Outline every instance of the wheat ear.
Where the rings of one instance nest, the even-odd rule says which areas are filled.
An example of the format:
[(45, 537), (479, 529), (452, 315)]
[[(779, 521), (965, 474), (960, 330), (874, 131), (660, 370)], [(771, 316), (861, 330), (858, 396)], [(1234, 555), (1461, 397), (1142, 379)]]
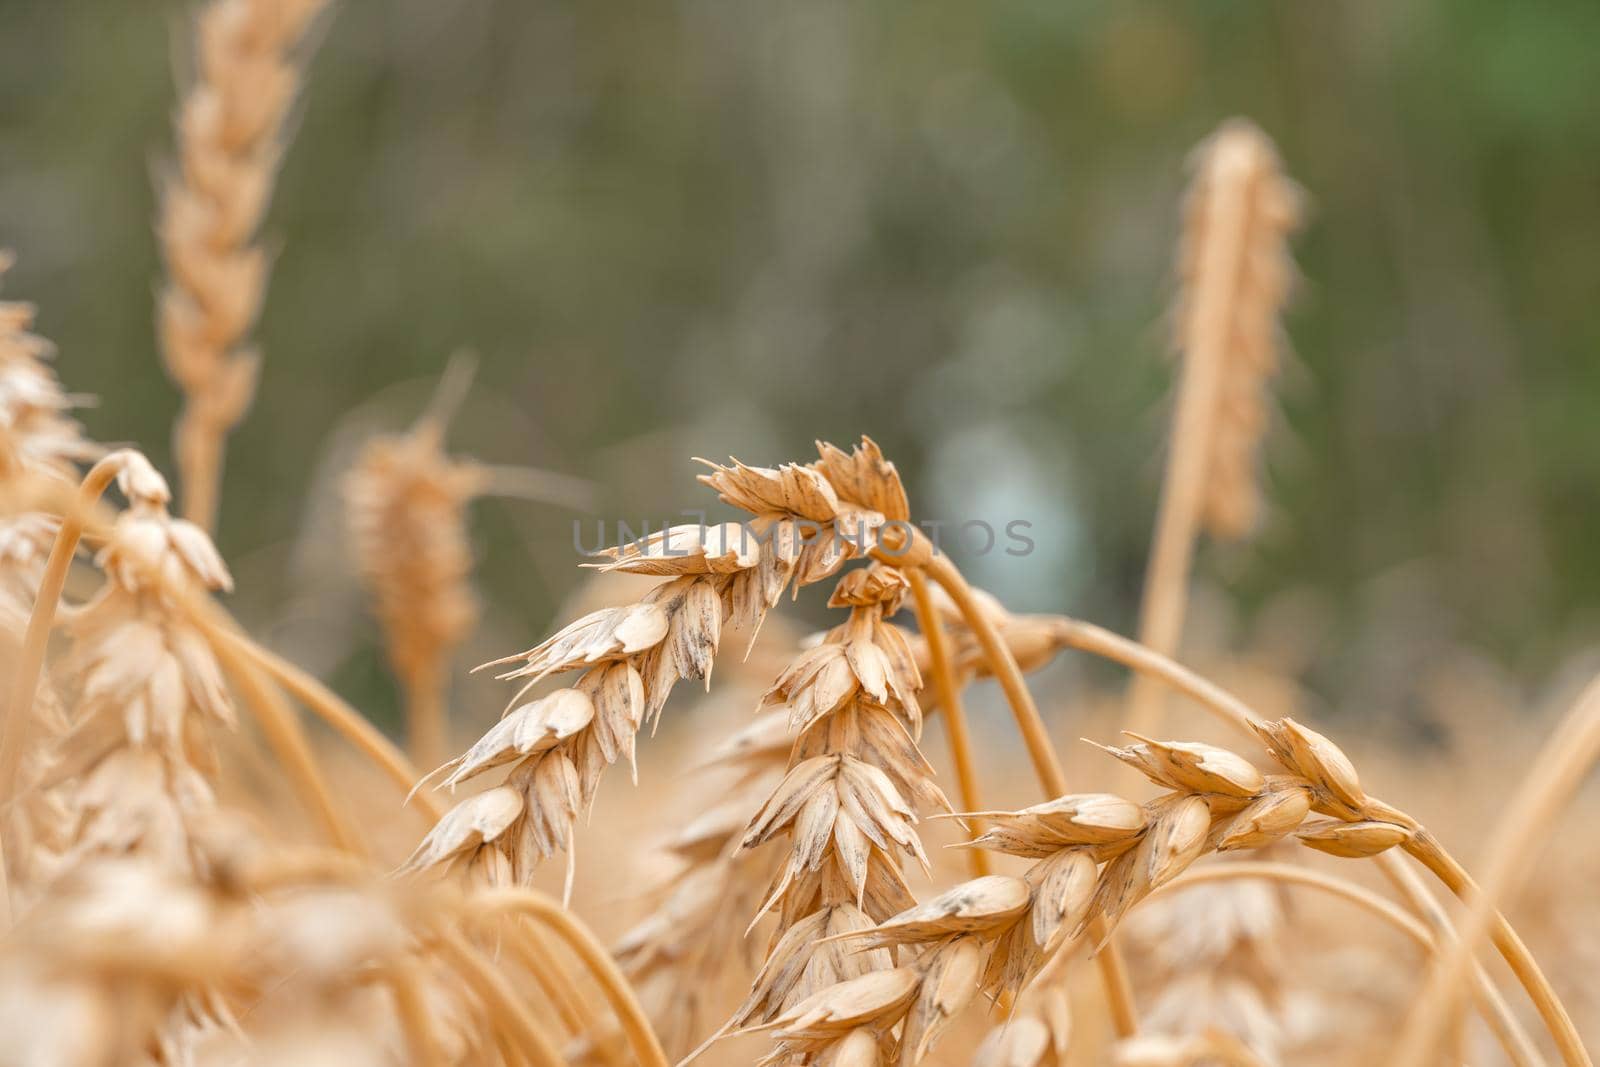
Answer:
[(476, 463), (454, 459), (442, 449), (449, 418), (471, 380), (471, 364), (454, 360), (442, 379), (433, 405), (406, 434), (377, 436), (365, 446), (344, 481), (346, 517), (361, 575), (371, 592), (390, 661), (404, 693), (410, 758), (422, 766), (436, 766), (445, 760), (449, 738), (446, 698), (451, 656), (476, 625), (479, 609), (469, 580), (473, 564), (466, 518), (467, 504), (487, 486), (488, 472)]
[[(1269, 420), (1265, 386), (1278, 364), (1278, 318), (1292, 272), (1285, 241), (1297, 218), (1296, 192), (1281, 172), (1275, 150), (1267, 137), (1247, 121), (1231, 120), (1198, 148), (1179, 259), (1181, 290), (1174, 317), (1176, 343), (1183, 359), (1155, 534), (1146, 574), (1140, 617), (1140, 642), (1164, 654), (1174, 654), (1180, 641), (1193, 551), (1201, 529), (1232, 540), (1250, 532), (1260, 508), (1255, 456)], [(1145, 734), (1159, 727), (1158, 691), (1136, 680), (1130, 695), (1129, 726)]]
[[(1246, 704), (1217, 685), (1163, 655), (1102, 628), (1076, 620), (1059, 618), (1058, 639), (1062, 647), (1071, 647), (1117, 662), (1196, 700), (1201, 706), (1235, 728), (1252, 731), (1256, 716)], [(1486, 923), (1489, 937), (1533, 1002), (1545, 1026), (1553, 1036), (1568, 1067), (1588, 1067), (1591, 1062), (1568, 1012), (1524, 943), (1500, 912), (1494, 911)], [(1401, 846), (1458, 898), (1472, 901), (1478, 889), (1466, 871), (1429, 832), (1420, 829)]]
[(165, 369), (184, 395), (183, 409), (174, 427), (174, 448), (183, 487), (183, 515), (209, 531), (215, 527), (226, 437), (250, 407), (257, 381), (260, 355), (244, 346), (264, 298), (269, 263), (254, 237), (270, 200), (283, 147), (287, 118), (303, 75), (302, 45), (308, 27), (327, 0), (213, 0), (195, 16), (195, 81), (180, 104), (176, 125), (178, 162), (162, 190), (158, 228), (168, 279), (158, 301), (158, 335)]

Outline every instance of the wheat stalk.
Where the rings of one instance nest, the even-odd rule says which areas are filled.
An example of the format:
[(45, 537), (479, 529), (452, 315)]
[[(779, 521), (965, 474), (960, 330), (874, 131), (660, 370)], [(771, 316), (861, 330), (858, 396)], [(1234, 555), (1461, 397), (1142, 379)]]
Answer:
[(264, 298), (269, 267), (266, 252), (253, 241), (270, 199), (283, 148), (288, 115), (303, 75), (303, 38), (327, 0), (212, 0), (195, 16), (195, 81), (180, 104), (176, 125), (178, 160), (173, 174), (163, 183), (158, 228), (168, 279), (158, 302), (159, 340), (165, 369), (184, 394), (184, 407), (174, 427), (174, 446), (184, 491), (184, 515), (207, 530), (215, 528), (225, 440), (252, 402), (259, 369), (259, 353), (244, 346)]
[[(1538, 850), (1553, 832), (1553, 822), (1600, 756), (1600, 679), (1589, 684), (1550, 737), (1515, 798), (1508, 804), (1491, 838), (1482, 888), (1477, 892), (1460, 927), (1460, 935), (1447, 954), (1436, 963), (1408, 1018), (1407, 1028), (1400, 1041), (1395, 1062), (1403, 1067), (1425, 1064), (1449, 1011), (1459, 983), (1473, 974), (1475, 947), (1502, 923), (1496, 909), (1512, 897), (1533, 871)], [(1587, 1062), (1587, 1052), (1568, 1041), (1561, 1049), (1570, 1062)]]

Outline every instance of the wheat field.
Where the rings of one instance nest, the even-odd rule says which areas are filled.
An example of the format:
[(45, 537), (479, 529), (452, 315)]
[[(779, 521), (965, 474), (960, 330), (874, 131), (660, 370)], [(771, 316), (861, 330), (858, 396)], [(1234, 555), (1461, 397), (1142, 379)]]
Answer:
[(274, 262), (263, 228), (327, 10), (322, 0), (209, 0), (177, 39), (187, 63), (153, 221), (165, 270), (151, 312), (165, 372), (181, 402), (167, 473), (135, 445), (91, 440), (76, 415), (98, 389), (37, 334), (25, 292), (0, 302), (0, 876), (0, 1064), (34, 1067), (142, 1064), (879, 1065), (1585, 1065), (1600, 1022), (1600, 863), (1583, 782), (1600, 753), (1600, 683), (1565, 671), (1543, 708), (1519, 708), (1465, 667), (1436, 681), (1455, 736), (1441, 757), (1324, 712), (1298, 681), (1316, 640), (1297, 640), (1296, 618), (1243, 635), (1195, 560), (1261, 531), (1279, 378), (1292, 363), (1281, 318), (1299, 283), (1292, 247), (1309, 200), (1258, 125), (1231, 118), (1193, 149), (1174, 247), (1170, 421), (1134, 637), (1070, 614), (1018, 612), (974, 584), (928, 533), (893, 460), (866, 432), (802, 455), (704, 461), (681, 502), (724, 517), (626, 533), (559, 565), (588, 570), (579, 595), (531, 649), (498, 635), (476, 589), (475, 503), (492, 495), (582, 513), (595, 488), (575, 478), (454, 452), (450, 434), (474, 383), (471, 358), (441, 359), (432, 398), (404, 429), (367, 436), (339, 473), (334, 539), (376, 625), (405, 714), (400, 740), (227, 608), (235, 578), (213, 541), (227, 488), (227, 447), (274, 362), (254, 341)]

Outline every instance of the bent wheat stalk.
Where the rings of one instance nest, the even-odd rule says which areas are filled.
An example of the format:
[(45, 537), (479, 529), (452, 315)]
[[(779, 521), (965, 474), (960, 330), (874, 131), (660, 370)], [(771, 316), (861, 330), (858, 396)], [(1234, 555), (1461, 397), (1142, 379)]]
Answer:
[[(926, 640), (935, 689), (939, 699), (957, 779), (957, 791), (964, 810), (973, 811), (983, 808), (974, 763), (971, 736), (948, 645), (948, 636), (933, 604), (925, 576), (920, 570), (913, 568), (905, 572), (913, 596), (916, 618)], [(980, 850), (969, 850), (969, 868), (973, 878), (991, 873), (987, 854)]]
[(0, 804), (9, 800), (15, 790), (17, 770), (26, 744), (49, 637), (70, 567), (85, 527), (86, 516), (116, 479), (127, 457), (121, 450), (102, 458), (85, 474), (71, 508), (63, 515), (36, 597), (13, 680), (4, 727), (0, 737)]
[[(1047, 796), (1061, 796), (1068, 790), (1064, 771), (1014, 656), (960, 572), (943, 555), (935, 555), (925, 567), (952, 599), (979, 642), (989, 666), (1000, 683), (1034, 765), (1035, 772)], [(1095, 956), (1114, 1026), (1119, 1037), (1129, 1038), (1138, 1032), (1137, 1013), (1126, 965), (1116, 944), (1097, 927), (1092, 932), (1101, 946)]]
[(1464, 974), (1471, 967), (1476, 946), (1497, 927), (1495, 907), (1510, 900), (1531, 874), (1540, 848), (1554, 831), (1555, 819), (1600, 755), (1600, 680), (1592, 681), (1550, 737), (1491, 836), (1482, 887), (1470, 904), (1456, 944), (1436, 965), (1411, 1011), (1395, 1063), (1408, 1067), (1426, 1062)]
[[(1249, 707), (1236, 697), (1183, 666), (1143, 646), (1097, 626), (1070, 619), (1062, 619), (1059, 637), (1064, 647), (1072, 647), (1108, 658), (1174, 687), (1233, 726), (1248, 728), (1257, 718)], [(1501, 914), (1495, 911), (1487, 923), (1492, 940), (1536, 1007), (1543, 1022), (1555, 1040), (1568, 1067), (1593, 1067), (1569, 1014), (1525, 944)], [(1423, 831), (1412, 836), (1402, 847), (1433, 874), (1451, 893), (1470, 904), (1476, 889), (1467, 873), (1430, 833)]]
[(525, 914), (544, 924), (564, 942), (597, 981), (616, 1015), (641, 1067), (668, 1067), (668, 1061), (643, 1009), (613, 959), (588, 930), (564, 908), (541, 894), (527, 889), (497, 889), (482, 893), (473, 900), (473, 906), (488, 916), (503, 913)]
[(532, 1067), (565, 1067), (566, 1060), (540, 1027), (515, 989), (498, 969), (457, 931), (443, 930), (437, 933), (438, 951), (491, 1013), (493, 1023), (517, 1043), (513, 1047), (527, 1056)]

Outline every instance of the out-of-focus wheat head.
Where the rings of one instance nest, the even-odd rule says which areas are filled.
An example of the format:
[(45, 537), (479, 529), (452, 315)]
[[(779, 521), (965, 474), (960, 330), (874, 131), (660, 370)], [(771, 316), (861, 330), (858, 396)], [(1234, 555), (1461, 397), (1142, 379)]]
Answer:
[[(0, 487), (8, 487), (24, 476), (46, 477), (66, 481), (76, 481), (76, 462), (94, 459), (100, 450), (83, 436), (81, 426), (69, 415), (77, 399), (66, 393), (48, 361), (55, 352), (48, 341), (30, 332), (36, 312), (31, 303), (0, 300)], [(0, 248), (0, 283), (14, 262), (14, 256)]]
[(344, 483), (347, 520), (359, 569), (373, 596), (391, 663), (406, 695), (409, 740), (413, 759), (428, 767), (443, 761), (448, 745), (448, 718), (444, 698), (452, 654), (475, 627), (479, 607), (469, 581), (473, 565), (466, 514), (468, 502), (485, 488), (486, 474), (480, 465), (451, 458), (442, 448), (445, 421), (431, 412), (406, 434), (378, 436), (365, 446)]
[(66, 870), (96, 855), (145, 854), (167, 870), (184, 871), (192, 866), (192, 821), (215, 807), (209, 780), (216, 770), (208, 726), (235, 726), (232, 699), (208, 642), (171, 603), (166, 591), (191, 584), (210, 590), (231, 589), (231, 577), (206, 534), (195, 525), (167, 514), (167, 483), (139, 453), (122, 452), (117, 484), (130, 504), (118, 515), (108, 540), (95, 559), (106, 577), (101, 591), (71, 616), (72, 647), (62, 668), (62, 683), (72, 699), (72, 729), (60, 736), (54, 761), (64, 779), (59, 788), (72, 818), (58, 863)]
[(1275, 148), (1265, 134), (1247, 120), (1235, 119), (1223, 126), (1196, 150), (1193, 181), (1185, 203), (1185, 226), (1179, 250), (1180, 293), (1173, 313), (1174, 342), (1183, 359), (1183, 389), (1206, 387), (1213, 410), (1206, 422), (1210, 433), (1198, 432), (1199, 419), (1178, 418), (1171, 447), (1176, 451), (1197, 447), (1205, 456), (1201, 514), (1203, 525), (1214, 537), (1226, 540), (1245, 536), (1256, 526), (1261, 510), (1258, 450), (1273, 417), (1269, 385), (1278, 370), (1284, 341), (1279, 319), (1295, 273), (1286, 242), (1300, 220), (1300, 193), (1284, 175)]
[(327, 0), (213, 0), (196, 14), (193, 83), (180, 105), (176, 124), (178, 161), (162, 188), (158, 231), (169, 278), (159, 298), (159, 339), (166, 370), (184, 394), (184, 407), (173, 432), (186, 516), (208, 529), (214, 527), (225, 437), (251, 405), (258, 374), (259, 354), (244, 346), (264, 298), (269, 263), (255, 236), (271, 198), (288, 115), (302, 78), (300, 47), (308, 27)]

